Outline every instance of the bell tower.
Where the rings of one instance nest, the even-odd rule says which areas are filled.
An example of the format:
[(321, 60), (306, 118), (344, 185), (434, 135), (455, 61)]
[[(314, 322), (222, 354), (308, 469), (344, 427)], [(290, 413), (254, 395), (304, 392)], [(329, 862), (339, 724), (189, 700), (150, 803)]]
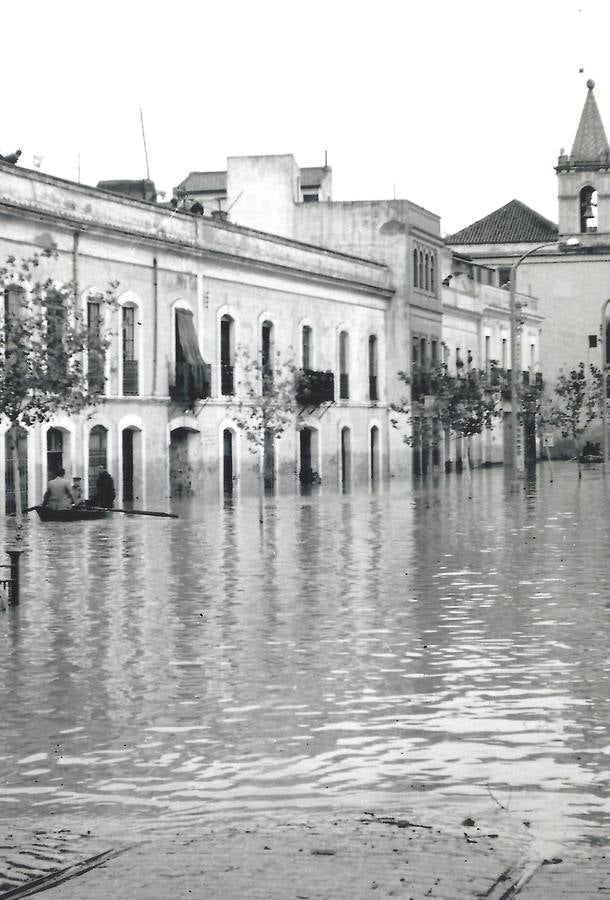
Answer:
[(610, 149), (594, 94), (595, 82), (591, 78), (587, 82), (587, 95), (570, 155), (561, 150), (557, 166), (559, 202), (559, 235), (589, 235), (591, 242), (596, 242), (594, 235), (599, 233), (610, 234)]

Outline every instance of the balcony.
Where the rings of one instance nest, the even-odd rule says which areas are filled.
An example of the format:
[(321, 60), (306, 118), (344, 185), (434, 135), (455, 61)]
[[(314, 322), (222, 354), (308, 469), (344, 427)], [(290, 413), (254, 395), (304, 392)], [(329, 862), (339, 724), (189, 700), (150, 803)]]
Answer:
[(339, 377), (340, 381), (339, 386), (339, 400), (345, 400), (349, 399), (349, 375), (346, 373), (341, 373)]
[[(543, 375), (541, 372), (532, 373), (528, 370), (523, 370), (521, 374), (521, 388), (526, 389), (533, 386), (537, 391), (542, 391), (544, 386)], [(506, 370), (497, 370), (504, 373), (504, 377), (501, 382), (501, 397), (505, 400), (510, 400), (512, 395), (512, 386), (511, 384), (512, 372), (511, 368)]]
[(329, 403), (333, 402), (335, 397), (334, 374), (332, 371), (318, 371), (307, 369), (302, 369), (297, 376), (296, 392), (295, 396), (298, 403), (303, 407), (310, 406), (316, 406), (322, 403)]
[(139, 396), (139, 379), (138, 360), (123, 359), (122, 392), (124, 396)]
[(211, 393), (211, 367), (208, 363), (201, 366), (194, 366), (187, 362), (176, 362), (174, 376), (174, 383), (169, 386), (170, 400), (192, 406), (196, 400), (209, 398)]
[(229, 396), (234, 394), (234, 366), (226, 364), (221, 364), (221, 394), (224, 396)]
[(418, 403), (423, 402), (425, 396), (431, 393), (431, 382), (430, 373), (422, 370), (417, 370), (412, 373), (411, 380), (411, 401)]

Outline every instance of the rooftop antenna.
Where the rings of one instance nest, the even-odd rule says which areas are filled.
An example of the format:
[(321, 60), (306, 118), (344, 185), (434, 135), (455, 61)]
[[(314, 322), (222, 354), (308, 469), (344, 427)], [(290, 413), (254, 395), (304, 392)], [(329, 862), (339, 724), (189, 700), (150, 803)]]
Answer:
[(145, 133), (143, 115), (142, 109), (141, 105), (139, 109), (140, 113), (141, 126), (142, 132), (144, 152), (146, 165), (146, 174), (147, 180), (150, 180), (149, 170), (149, 166), (146, 141)]
[(324, 168), (327, 168), (328, 166), (328, 151), (326, 150), (324, 151), (325, 155)]
[(77, 156), (77, 183), (79, 183), (80, 185), (81, 179), (81, 164), (80, 153), (78, 153)]

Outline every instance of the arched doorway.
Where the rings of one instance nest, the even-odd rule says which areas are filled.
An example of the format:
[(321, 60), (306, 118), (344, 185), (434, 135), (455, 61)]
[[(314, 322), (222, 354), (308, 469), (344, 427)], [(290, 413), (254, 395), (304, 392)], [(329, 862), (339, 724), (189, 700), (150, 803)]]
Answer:
[(63, 433), (60, 429), (52, 427), (47, 430), (47, 480), (51, 480), (57, 476), (60, 469), (64, 468), (64, 442)]
[(182, 426), (172, 429), (170, 436), (169, 458), (170, 498), (180, 498), (190, 496), (195, 492), (195, 445), (200, 434), (196, 430)]
[(349, 489), (351, 481), (351, 433), (348, 427), (341, 428), (341, 444), (340, 448), (341, 458), (341, 486), (344, 493)]
[(302, 484), (308, 484), (319, 483), (320, 479), (318, 471), (316, 469), (318, 457), (318, 435), (315, 429), (305, 426), (299, 432), (299, 479)]
[(107, 459), (107, 439), (108, 431), (103, 425), (95, 425), (89, 433), (88, 458), (88, 498), (94, 498), (96, 491), (96, 483), (100, 467), (107, 469), (108, 464)]
[(16, 442), (17, 456), (19, 463), (21, 506), (23, 513), (28, 509), (28, 465), (27, 442), (27, 431), (19, 426), (16, 431), (12, 429), (5, 434), (5, 515), (15, 514), (16, 508), (16, 502), (13, 463), (13, 448)]
[(230, 428), (223, 431), (223, 490), (225, 495), (232, 495), (234, 488), (234, 435)]
[(372, 426), (370, 430), (370, 479), (372, 483), (377, 482), (380, 476), (379, 449), (379, 430), (377, 426)]

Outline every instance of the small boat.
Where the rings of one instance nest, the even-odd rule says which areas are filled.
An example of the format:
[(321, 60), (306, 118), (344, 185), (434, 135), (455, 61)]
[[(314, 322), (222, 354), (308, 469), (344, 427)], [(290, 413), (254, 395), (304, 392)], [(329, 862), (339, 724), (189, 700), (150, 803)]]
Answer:
[(88, 508), (84, 506), (75, 507), (67, 509), (54, 509), (41, 505), (34, 507), (41, 521), (60, 522), (64, 522), (102, 519), (111, 515), (111, 510), (96, 508)]

